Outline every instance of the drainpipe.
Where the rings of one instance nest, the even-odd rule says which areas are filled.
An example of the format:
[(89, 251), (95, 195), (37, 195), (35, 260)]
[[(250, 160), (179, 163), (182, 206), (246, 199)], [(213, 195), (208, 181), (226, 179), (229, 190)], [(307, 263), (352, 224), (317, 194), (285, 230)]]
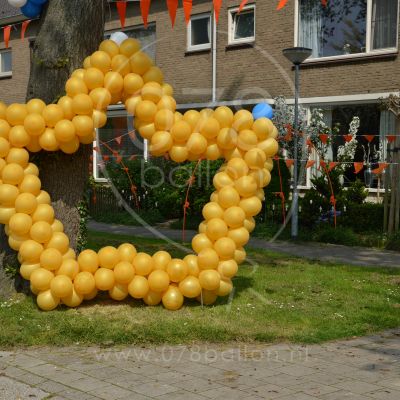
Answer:
[(216, 21), (215, 12), (213, 12), (213, 16), (212, 27), (213, 30), (212, 35), (212, 103), (216, 103), (217, 99), (217, 25)]

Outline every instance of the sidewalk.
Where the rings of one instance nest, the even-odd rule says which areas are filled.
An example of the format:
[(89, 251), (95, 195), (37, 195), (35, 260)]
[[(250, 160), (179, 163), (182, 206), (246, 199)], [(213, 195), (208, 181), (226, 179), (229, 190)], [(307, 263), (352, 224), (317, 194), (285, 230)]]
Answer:
[(150, 349), (130, 346), (114, 348), (43, 348), (0, 352), (0, 400), (34, 400), (39, 399), (66, 400), (147, 400), (151, 399), (166, 400), (192, 400), (221, 399), (255, 400), (266, 399), (291, 400), (400, 400), (400, 328), (379, 335), (346, 341), (340, 341), (319, 345), (302, 346), (285, 344), (275, 345), (240, 345), (233, 347), (223, 345), (197, 346), (167, 346)]
[[(336, 245), (309, 243), (294, 243), (281, 241), (269, 242), (265, 240), (256, 238), (251, 238), (248, 246), (252, 248), (268, 250), (319, 261), (334, 262), (360, 266), (375, 266), (400, 268), (400, 252), (387, 251), (361, 247), (351, 247)], [(130, 235), (140, 237), (164, 239), (166, 238), (179, 241), (182, 241), (182, 231), (169, 229), (155, 229), (152, 232), (145, 227), (137, 226), (111, 225), (94, 221), (90, 221), (88, 225), (89, 229), (96, 231), (107, 233)], [(186, 231), (185, 236), (185, 241), (190, 241), (197, 232), (193, 231)]]

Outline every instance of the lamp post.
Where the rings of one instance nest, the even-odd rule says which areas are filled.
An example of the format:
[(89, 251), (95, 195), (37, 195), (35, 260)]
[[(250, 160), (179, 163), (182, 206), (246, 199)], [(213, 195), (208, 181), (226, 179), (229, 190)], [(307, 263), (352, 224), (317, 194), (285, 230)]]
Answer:
[(294, 121), (294, 162), (293, 191), (292, 212), (291, 235), (294, 240), (298, 237), (298, 218), (299, 206), (298, 202), (299, 198), (298, 185), (298, 141), (299, 119), (299, 100), (300, 78), (300, 65), (308, 58), (312, 55), (312, 49), (301, 47), (295, 47), (291, 48), (283, 49), (283, 55), (294, 65), (295, 71), (295, 98)]

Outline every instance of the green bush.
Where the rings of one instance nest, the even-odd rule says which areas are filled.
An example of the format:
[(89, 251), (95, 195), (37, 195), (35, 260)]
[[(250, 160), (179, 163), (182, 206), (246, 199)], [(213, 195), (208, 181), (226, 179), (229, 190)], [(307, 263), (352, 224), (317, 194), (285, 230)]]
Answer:
[(384, 205), (380, 204), (368, 203), (360, 204), (348, 203), (347, 209), (343, 216), (338, 219), (340, 225), (351, 228), (357, 233), (370, 232), (381, 232), (383, 229)]
[(330, 225), (323, 225), (316, 230), (313, 235), (313, 240), (318, 242), (351, 246), (357, 246), (359, 243), (359, 238), (351, 229), (342, 227), (337, 227), (336, 229)]
[(366, 199), (368, 195), (368, 191), (363, 183), (358, 179), (355, 180), (357, 181), (352, 182), (345, 192), (344, 193), (344, 197), (346, 204), (363, 204)]
[(275, 194), (281, 192), (278, 164), (279, 161), (279, 167), (281, 172), (282, 182), (282, 190), (284, 194), (286, 200), (289, 198), (291, 174), (284, 160), (274, 160), (274, 167), (271, 173), (271, 181), (269, 185), (265, 189), (266, 204), (276, 203), (279, 197)]
[(400, 251), (400, 232), (398, 232), (388, 237), (387, 242), (385, 247), (387, 250)]

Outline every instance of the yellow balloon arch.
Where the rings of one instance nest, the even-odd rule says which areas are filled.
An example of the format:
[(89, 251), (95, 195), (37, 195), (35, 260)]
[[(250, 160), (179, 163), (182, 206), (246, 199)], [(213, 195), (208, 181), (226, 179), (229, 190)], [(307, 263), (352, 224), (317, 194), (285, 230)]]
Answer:
[[(190, 110), (183, 115), (177, 111), (171, 86), (163, 82), (163, 73), (140, 48), (140, 42), (130, 38), (119, 45), (110, 39), (102, 42), (99, 49), (84, 61), (84, 68), (76, 70), (66, 84), (66, 95), (55, 104), (47, 105), (39, 99), (30, 100), (27, 104), (0, 104), (0, 223), (4, 224), (10, 247), (18, 252), (21, 276), (30, 282), (32, 292), (37, 295), (38, 306), (44, 310), (53, 310), (61, 303), (75, 308), (85, 300), (94, 299), (99, 291), (108, 291), (111, 298), (122, 301), (129, 295), (150, 305), (162, 303), (167, 309), (176, 310), (183, 305), (184, 297), (200, 299), (204, 304), (211, 304), (220, 296), (227, 296), (232, 290), (232, 278), (247, 255), (243, 248), (255, 226), (254, 217), (260, 212), (264, 195), (263, 188), (269, 184), (273, 165), (272, 158), (278, 151), (277, 130), (269, 119), (263, 118), (255, 120), (249, 111), (243, 110), (234, 113), (227, 107), (199, 111)], [(29, 161), (29, 152), (60, 150), (68, 154), (76, 152), (81, 144), (91, 144), (95, 137), (95, 129), (104, 126), (107, 120), (107, 106), (124, 101), (128, 113), (135, 116), (135, 127), (142, 136), (150, 141), (150, 151), (153, 156), (168, 154), (176, 162), (201, 159), (215, 160), (223, 157), (226, 161), (213, 180), (216, 190), (203, 210), (204, 220), (192, 242), (194, 253), (182, 259), (174, 259), (166, 252), (160, 251), (151, 256), (137, 251), (133, 244), (123, 244), (118, 249), (110, 246), (104, 247), (97, 253), (91, 250), (85, 250), (77, 256), (71, 248), (62, 223), (56, 219), (49, 194), (42, 190), (38, 167)]]

